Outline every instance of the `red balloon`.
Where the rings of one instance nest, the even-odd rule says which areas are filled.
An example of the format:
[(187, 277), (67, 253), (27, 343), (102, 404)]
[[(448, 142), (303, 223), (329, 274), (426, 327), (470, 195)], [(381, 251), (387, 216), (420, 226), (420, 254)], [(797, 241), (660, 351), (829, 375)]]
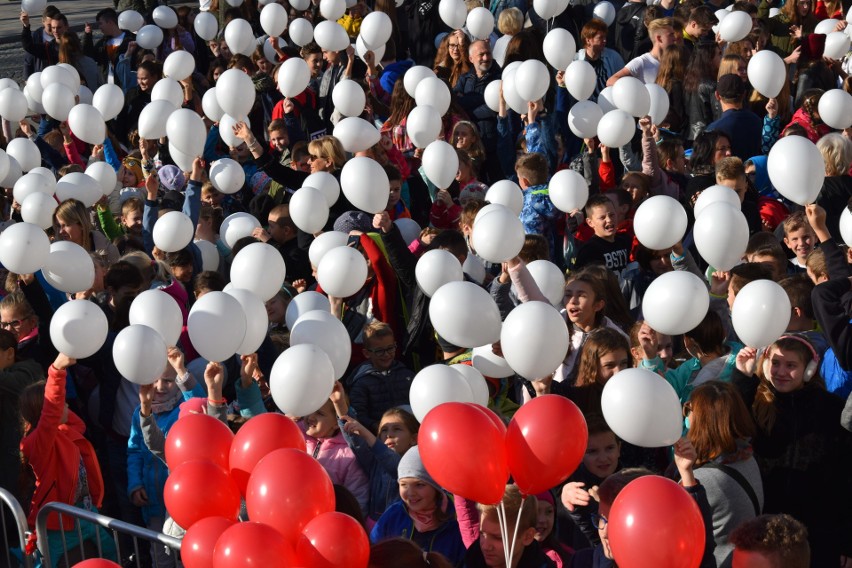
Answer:
[(211, 461), (227, 471), (230, 448), (234, 435), (226, 425), (214, 417), (204, 414), (190, 414), (177, 420), (167, 433), (165, 448), (166, 461), (170, 471), (183, 463), (195, 460), (204, 460)]
[(229, 461), (230, 473), (240, 490), (241, 494), (245, 495), (248, 482), (251, 473), (258, 461), (274, 450), (285, 448), (292, 448), (305, 452), (306, 444), (302, 432), (292, 419), (278, 413), (268, 413), (254, 416), (242, 426), (235, 436), (231, 444)]
[(313, 519), (323, 513), (334, 511), (335, 501), (333, 485), (326, 471), (315, 459), (304, 452), (294, 449), (280, 449), (272, 452), (258, 462), (249, 479), (246, 494), (246, 506), (251, 519), (271, 526), (294, 545), (299, 539), (302, 529)]
[(658, 476), (643, 476), (631, 482), (619, 493), (611, 507), (608, 519), (608, 536), (615, 560), (620, 568), (694, 568), (700, 566), (705, 546), (705, 526), (698, 506), (690, 495), (674, 481)]
[(495, 412), (488, 408), (475, 403), (466, 403), (469, 405), (485, 413), (502, 434), (505, 435), (507, 428), (504, 422)]
[(109, 560), (97, 558), (85, 560), (75, 564), (73, 568), (122, 568), (119, 564)]
[(298, 559), (303, 565), (315, 568), (366, 568), (369, 562), (370, 548), (369, 539), (364, 529), (354, 518), (340, 512), (330, 512), (319, 515), (308, 523), (304, 528), (296, 549)]
[(181, 560), (186, 568), (209, 568), (213, 562), (213, 554), (216, 543), (225, 530), (234, 525), (235, 521), (221, 517), (208, 517), (198, 521), (187, 530), (182, 541), (181, 552)]
[(184, 463), (171, 471), (165, 485), (164, 498), (166, 509), (180, 527), (190, 527), (204, 518), (217, 516), (236, 521), (240, 508), (240, 495), (236, 486), (226, 471), (213, 462), (202, 460), (197, 460)]
[(274, 528), (264, 524), (250, 521), (237, 523), (224, 531), (216, 543), (213, 553), (213, 568), (253, 568), (264, 567), (287, 568), (298, 566), (293, 548)]
[(583, 414), (573, 402), (559, 395), (538, 396), (519, 408), (510, 422), (506, 436), (508, 466), (514, 480), (523, 494), (532, 495), (551, 489), (564, 481), (577, 469), (583, 458), (588, 441), (588, 430)]
[(450, 402), (441, 404), (431, 410), (424, 419), (418, 435), (420, 454), (424, 466), (437, 483), (450, 492), (482, 504), (494, 504), (502, 500), (509, 475), (507, 463), (504, 435), (488, 415), (477, 406), (464, 403)]

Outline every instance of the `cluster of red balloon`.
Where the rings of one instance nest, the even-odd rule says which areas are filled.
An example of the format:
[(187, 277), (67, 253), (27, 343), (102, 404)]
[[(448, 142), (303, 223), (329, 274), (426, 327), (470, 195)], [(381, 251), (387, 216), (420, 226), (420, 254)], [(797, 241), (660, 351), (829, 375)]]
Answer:
[[(270, 413), (250, 418), (235, 435), (221, 422), (206, 414), (192, 414), (179, 418), (166, 437), (166, 460), (170, 470), (164, 494), (166, 508), (177, 524), (188, 528), (182, 544), (182, 561), (187, 568), (220, 567), (236, 568), (262, 565), (366, 568), (369, 557), (369, 542), (366, 532), (354, 518), (336, 512), (333, 485), (328, 475), (319, 463), (305, 452), (305, 442), (301, 432), (292, 420), (283, 415)], [(238, 522), (241, 494), (245, 499), (250, 522)]]
[(585, 452), (588, 436), (585, 420), (580, 410), (568, 399), (554, 395), (545, 395), (534, 399), (520, 408), (507, 427), (492, 411), (476, 404), (454, 402), (441, 404), (429, 412), (422, 423), (419, 436), (420, 453), (425, 467), (436, 481), (448, 491), (483, 504), (492, 504), (501, 502), (510, 473), (523, 495), (532, 495), (549, 489), (566, 480), (578, 467)]

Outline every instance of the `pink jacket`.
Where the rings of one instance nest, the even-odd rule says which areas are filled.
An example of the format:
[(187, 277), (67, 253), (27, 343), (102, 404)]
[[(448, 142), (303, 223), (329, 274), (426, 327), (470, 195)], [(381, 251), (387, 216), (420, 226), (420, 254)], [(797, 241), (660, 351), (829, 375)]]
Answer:
[(313, 456), (324, 468), (331, 479), (332, 483), (344, 486), (357, 498), (363, 512), (368, 510), (370, 485), (368, 477), (359, 464), (353, 452), (349, 447), (340, 431), (330, 438), (315, 438), (305, 433), (306, 427), (303, 421), (298, 422), (305, 438), (307, 453)]

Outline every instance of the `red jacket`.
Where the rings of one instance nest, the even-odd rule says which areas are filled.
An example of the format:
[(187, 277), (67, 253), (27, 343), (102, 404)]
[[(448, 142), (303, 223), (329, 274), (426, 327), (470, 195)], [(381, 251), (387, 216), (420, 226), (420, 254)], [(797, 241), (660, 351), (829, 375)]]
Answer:
[[(81, 456), (87, 472), (88, 487), (93, 504), (99, 508), (102, 503), (104, 486), (100, 468), (92, 445), (84, 438), (85, 424), (77, 415), (68, 410), (67, 423), (60, 424), (65, 407), (65, 371), (56, 369), (51, 365), (48, 370), (48, 377), (45, 389), (44, 403), (38, 424), (21, 441), (21, 450), (31, 466), (36, 478), (36, 484), (28, 524), (34, 529), (37, 514), (42, 505), (54, 501), (74, 505), (74, 499), (79, 476), (79, 464)], [(46, 527), (51, 530), (60, 530), (58, 514), (50, 514)], [(62, 530), (73, 530), (74, 518), (63, 516)]]

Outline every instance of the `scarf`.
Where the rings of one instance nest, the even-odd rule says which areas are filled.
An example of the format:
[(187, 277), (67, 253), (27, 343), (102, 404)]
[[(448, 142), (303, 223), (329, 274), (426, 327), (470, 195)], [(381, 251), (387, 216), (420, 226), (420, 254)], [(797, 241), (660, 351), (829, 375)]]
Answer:
[[(438, 528), (440, 524), (435, 513), (438, 507), (434, 506), (428, 510), (421, 512), (414, 512), (409, 509), (408, 513), (414, 524), (415, 530), (422, 534), (426, 532), (432, 531)], [(442, 498), (441, 507), (441, 512), (446, 512), (448, 505), (448, 499), (446, 493), (441, 491)]]
[(152, 413), (157, 414), (170, 411), (178, 405), (182, 398), (182, 393), (179, 388), (175, 388), (171, 394), (161, 394), (154, 391), (154, 399), (152, 402)]

